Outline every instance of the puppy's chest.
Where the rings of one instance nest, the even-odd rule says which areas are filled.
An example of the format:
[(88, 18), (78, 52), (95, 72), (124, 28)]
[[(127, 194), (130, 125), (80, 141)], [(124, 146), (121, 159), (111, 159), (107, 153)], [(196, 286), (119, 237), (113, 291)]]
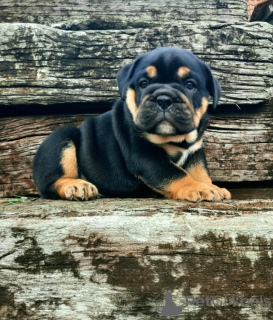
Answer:
[(187, 159), (189, 155), (190, 154), (188, 149), (185, 149), (180, 147), (174, 146), (170, 144), (164, 144), (166, 145), (162, 145), (162, 147), (167, 153), (171, 161), (180, 166), (183, 166)]
[(202, 147), (202, 141), (200, 140), (195, 143), (187, 148), (183, 148), (172, 144), (170, 143), (162, 144), (161, 147), (165, 150), (169, 157), (171, 161), (180, 166), (183, 166), (187, 160), (189, 156), (198, 150)]

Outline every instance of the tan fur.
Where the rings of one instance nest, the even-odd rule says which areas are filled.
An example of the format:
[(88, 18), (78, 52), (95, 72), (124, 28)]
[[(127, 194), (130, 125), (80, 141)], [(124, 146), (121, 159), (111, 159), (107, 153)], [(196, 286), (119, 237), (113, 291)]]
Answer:
[(61, 165), (63, 169), (64, 173), (63, 177), (59, 179), (54, 183), (54, 187), (58, 194), (62, 199), (73, 200), (87, 200), (94, 196), (98, 194), (98, 191), (96, 187), (90, 183), (86, 181), (81, 179), (77, 179), (78, 175), (77, 162), (76, 153), (76, 149), (75, 145), (71, 142), (69, 142), (68, 146), (63, 150), (61, 160)]
[(184, 139), (185, 141), (185, 135), (166, 136), (163, 136), (155, 134), (145, 133), (144, 136), (151, 142), (158, 145), (164, 144), (170, 142), (182, 142)]
[(188, 174), (186, 177), (176, 180), (167, 185), (164, 190), (165, 192), (164, 194), (166, 198), (178, 200), (187, 200), (193, 202), (201, 201), (203, 200), (214, 201), (215, 197), (212, 189), (204, 183), (195, 180)]
[(166, 153), (170, 156), (174, 156), (178, 154), (178, 153), (183, 151), (183, 149), (177, 146), (175, 146), (171, 144), (166, 143), (166, 144), (159, 145), (166, 151)]
[(193, 178), (198, 181), (204, 182), (205, 183), (209, 185), (213, 184), (212, 183), (211, 179), (206, 171), (201, 164), (200, 165), (196, 165), (196, 166), (189, 169), (188, 172), (191, 176)]
[(194, 130), (189, 133), (185, 135), (185, 138), (186, 142), (191, 143), (195, 142), (198, 136), (198, 133), (196, 129)]
[(127, 90), (126, 98), (126, 102), (129, 109), (133, 117), (134, 122), (138, 121), (137, 120), (138, 112), (138, 109), (135, 100), (136, 94), (134, 89), (130, 88)]
[(201, 101), (201, 106), (195, 113), (194, 120), (193, 118), (193, 123), (197, 128), (198, 126), (200, 122), (200, 121), (206, 112), (208, 107), (208, 99), (205, 97), (203, 97)]
[(76, 150), (75, 145), (71, 142), (69, 142), (68, 146), (63, 150), (61, 159), (61, 163), (64, 173), (64, 177), (75, 178), (78, 176), (77, 161), (76, 154)]
[(215, 196), (215, 200), (218, 201), (222, 200), (223, 199), (231, 199), (231, 195), (229, 191), (228, 190), (224, 188), (220, 188), (212, 183), (212, 181), (207, 172), (204, 168), (203, 165), (199, 164), (189, 169), (188, 172), (191, 176), (193, 178), (198, 181), (202, 182), (206, 184), (213, 189)]
[(150, 67), (149, 65), (146, 69), (146, 71), (149, 77), (152, 78), (156, 77), (157, 73), (157, 70), (155, 66), (151, 65)]
[(163, 136), (155, 134), (145, 133), (144, 136), (151, 142), (158, 145), (162, 145), (167, 143), (170, 142), (174, 142), (178, 143), (183, 141), (185, 140), (189, 143), (190, 143), (194, 142), (197, 138), (198, 135), (196, 130), (193, 130), (193, 131), (187, 134), (182, 135), (168, 136)]
[(64, 178), (61, 178), (55, 182), (54, 186), (57, 192), (62, 199), (73, 200), (87, 200), (97, 195), (98, 191), (96, 187), (92, 184), (84, 180), (80, 179), (74, 179), (68, 178), (62, 177)]
[(179, 77), (183, 78), (184, 77), (190, 73), (190, 69), (184, 66), (183, 66), (179, 68), (177, 73)]

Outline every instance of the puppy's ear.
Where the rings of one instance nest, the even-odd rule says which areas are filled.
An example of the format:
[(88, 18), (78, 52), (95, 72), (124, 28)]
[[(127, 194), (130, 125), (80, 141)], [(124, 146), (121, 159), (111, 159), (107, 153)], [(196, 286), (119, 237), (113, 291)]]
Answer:
[(117, 77), (117, 81), (120, 95), (123, 100), (125, 100), (126, 96), (126, 93), (129, 86), (129, 81), (133, 64), (134, 63), (131, 63), (126, 65), (118, 72)]
[(127, 90), (132, 83), (130, 83), (132, 80), (137, 69), (143, 60), (143, 58), (148, 54), (143, 54), (137, 58), (134, 62), (126, 65), (118, 72), (117, 77), (117, 81), (120, 94), (121, 97), (124, 101), (126, 98), (126, 94)]
[(213, 100), (213, 106), (212, 110), (213, 112), (216, 108), (222, 93), (221, 87), (217, 79), (213, 76), (210, 68), (206, 65), (207, 85), (207, 89), (210, 95), (212, 96)]

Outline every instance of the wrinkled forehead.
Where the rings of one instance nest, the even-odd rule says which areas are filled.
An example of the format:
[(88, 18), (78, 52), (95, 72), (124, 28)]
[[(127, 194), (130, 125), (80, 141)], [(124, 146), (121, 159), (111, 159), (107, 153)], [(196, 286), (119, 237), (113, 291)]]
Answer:
[(145, 73), (151, 78), (159, 77), (167, 81), (171, 81), (174, 76), (178, 76), (183, 77), (187, 75), (198, 75), (198, 73), (202, 73), (202, 64), (200, 60), (190, 52), (186, 50), (178, 49), (172, 49), (160, 48), (149, 53), (144, 56), (139, 63), (137, 68), (137, 72), (138, 76), (144, 76)]

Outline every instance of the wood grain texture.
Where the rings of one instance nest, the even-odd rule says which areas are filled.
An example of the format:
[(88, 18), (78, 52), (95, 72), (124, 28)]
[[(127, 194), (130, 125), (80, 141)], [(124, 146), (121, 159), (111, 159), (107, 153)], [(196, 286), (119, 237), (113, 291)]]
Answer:
[[(28, 201), (15, 205), (0, 202), (0, 320), (21, 320), (60, 319), (64, 320), (141, 319), (153, 319), (158, 315), (154, 299), (158, 296), (159, 311), (164, 304), (164, 292), (171, 292), (175, 303), (183, 308), (183, 312), (179, 315), (179, 319), (203, 320), (208, 319), (260, 320), (271, 319), (273, 300), (273, 291), (272, 282), (273, 204), (272, 200), (260, 199), (257, 195), (256, 200), (239, 200), (213, 204), (209, 203), (191, 204), (179, 201), (143, 199), (139, 200), (100, 199), (86, 203), (71, 203), (63, 201)], [(240, 306), (214, 307), (208, 305), (185, 307), (185, 297), (191, 295), (197, 298), (220, 296), (246, 298), (270, 299), (271, 307)]]
[(141, 0), (128, 1), (124, 0), (109, 1), (105, 0), (96, 1), (80, 0), (50, 0), (46, 2), (39, 0), (25, 1), (11, 0), (2, 0), (0, 7), (0, 21), (9, 23), (13, 22), (34, 23), (49, 25), (56, 25), (67, 30), (89, 30), (139, 28), (156, 26), (160, 23), (165, 23), (171, 20), (174, 25), (181, 20), (194, 22), (199, 21), (212, 21), (233, 23), (247, 21), (247, 5), (245, 0), (227, 0), (223, 1), (215, 0), (202, 0), (198, 1), (180, 0), (151, 0), (148, 2)]
[(219, 80), (223, 90), (221, 104), (253, 104), (270, 99), (273, 95), (273, 60), (272, 56), (273, 26), (266, 23), (217, 23), (178, 21), (175, 25), (170, 21), (165, 26), (159, 21), (157, 27), (138, 28), (77, 31), (66, 31), (38, 24), (4, 23), (0, 25), (0, 105), (4, 106), (38, 104), (43, 105), (67, 103), (92, 102), (113, 102), (118, 96), (118, 92), (115, 78), (118, 71), (123, 65), (134, 60), (139, 54), (147, 52), (159, 46), (165, 46), (172, 45), (182, 47), (190, 50), (210, 65), (215, 75)]
[[(204, 144), (211, 176), (213, 181), (230, 182), (255, 181), (273, 181), (273, 130), (272, 126), (273, 116), (272, 102), (259, 107), (253, 107), (251, 113), (248, 105), (245, 109), (238, 109), (227, 113), (221, 112), (221, 106), (218, 113), (211, 118), (210, 125), (205, 134), (205, 139)], [(6, 118), (0, 119), (0, 197), (18, 194), (23, 195), (36, 194), (37, 192), (32, 179), (32, 165), (33, 157), (39, 145), (46, 137), (51, 132), (57, 127), (65, 125), (79, 125), (84, 119), (91, 115), (70, 115), (65, 116), (47, 116)]]

